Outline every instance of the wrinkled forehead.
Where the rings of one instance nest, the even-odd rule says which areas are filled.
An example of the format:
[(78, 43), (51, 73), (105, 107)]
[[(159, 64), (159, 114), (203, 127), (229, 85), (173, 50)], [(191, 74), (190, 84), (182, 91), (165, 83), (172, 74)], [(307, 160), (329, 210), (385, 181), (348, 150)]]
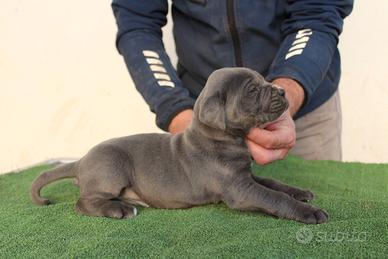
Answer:
[(210, 75), (209, 80), (222, 81), (236, 81), (250, 79), (259, 81), (263, 81), (264, 80), (262, 76), (258, 73), (252, 70), (247, 68), (237, 67), (232, 67), (230, 68), (225, 68), (219, 69), (215, 71)]
[(217, 70), (210, 75), (207, 84), (207, 88), (210, 88), (212, 90), (231, 90), (231, 88), (239, 88), (244, 87), (250, 84), (255, 84), (259, 85), (265, 82), (263, 77), (258, 73), (250, 69), (246, 68), (239, 68), (235, 67), (233, 68), (224, 68)]

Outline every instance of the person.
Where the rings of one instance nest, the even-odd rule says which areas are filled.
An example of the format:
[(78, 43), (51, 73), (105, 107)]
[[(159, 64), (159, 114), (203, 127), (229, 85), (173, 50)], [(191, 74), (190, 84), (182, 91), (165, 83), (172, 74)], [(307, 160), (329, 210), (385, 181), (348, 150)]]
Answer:
[(344, 18), (352, 12), (353, 0), (248, 0), (244, 1), (232, 0), (174, 0), (172, 4), (173, 31), (178, 59), (177, 70), (175, 70), (164, 48), (161, 29), (167, 22), (168, 4), (167, 0), (130, 1), (126, 0), (113, 0), (112, 7), (118, 28), (116, 43), (117, 49), (124, 59), (136, 87), (156, 116), (156, 124), (163, 130), (175, 134), (183, 131), (191, 122), (194, 103), (205, 84), (208, 77), (214, 70), (224, 67), (247, 67), (259, 72), (269, 81), (285, 89), (290, 106), (289, 110), (278, 120), (264, 129), (255, 128), (247, 135), (246, 140), (250, 152), (255, 161), (260, 164), (266, 164), (285, 157), (288, 152), (309, 159), (318, 159), (341, 160), (341, 111), (338, 90), (340, 75), (340, 58), (337, 44), (342, 31)]

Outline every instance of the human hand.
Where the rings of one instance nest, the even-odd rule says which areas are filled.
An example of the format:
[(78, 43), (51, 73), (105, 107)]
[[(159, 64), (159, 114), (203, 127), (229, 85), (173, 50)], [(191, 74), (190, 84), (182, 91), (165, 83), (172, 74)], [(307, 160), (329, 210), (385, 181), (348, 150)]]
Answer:
[(172, 134), (177, 134), (183, 132), (191, 123), (193, 115), (193, 110), (191, 109), (186, 109), (188, 110), (184, 110), (177, 114), (172, 120), (168, 128), (168, 131)]
[(253, 158), (258, 164), (263, 165), (270, 163), (276, 160), (282, 159), (286, 156), (288, 152), (295, 144), (296, 136), (295, 129), (295, 125), (288, 109), (284, 114), (275, 121), (263, 129), (257, 128), (253, 128), (249, 133), (246, 138), (246, 143), (251, 154)]

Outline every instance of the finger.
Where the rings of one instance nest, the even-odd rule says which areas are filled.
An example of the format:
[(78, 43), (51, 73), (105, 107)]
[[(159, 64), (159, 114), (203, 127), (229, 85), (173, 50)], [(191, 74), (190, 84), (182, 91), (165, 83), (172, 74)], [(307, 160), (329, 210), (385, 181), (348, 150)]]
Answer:
[(289, 149), (285, 148), (281, 149), (277, 149), (271, 150), (272, 149), (267, 149), (256, 144), (248, 139), (246, 141), (249, 150), (253, 158), (258, 164), (263, 165), (270, 163), (274, 161), (283, 159), (287, 154)]
[(279, 129), (271, 131), (265, 129), (255, 128), (248, 133), (247, 138), (259, 145), (268, 149), (274, 149), (291, 148), (295, 143), (295, 132), (291, 130), (284, 128)]
[(256, 163), (260, 164), (261, 165), (265, 165), (274, 162), (274, 161), (283, 159), (286, 155), (288, 151), (288, 149), (282, 149), (270, 150), (263, 148), (259, 146), (254, 147), (256, 148), (252, 148), (252, 156)]

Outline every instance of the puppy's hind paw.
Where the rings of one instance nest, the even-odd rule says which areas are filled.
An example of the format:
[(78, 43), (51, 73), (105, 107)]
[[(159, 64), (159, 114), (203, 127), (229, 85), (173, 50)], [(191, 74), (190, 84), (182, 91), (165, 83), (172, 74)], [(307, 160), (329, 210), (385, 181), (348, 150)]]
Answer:
[(110, 215), (109, 216), (113, 218), (121, 219), (125, 219), (134, 217), (137, 215), (137, 211), (136, 207), (124, 206), (118, 209), (114, 210), (112, 210)]
[(112, 218), (120, 219), (124, 219), (131, 218), (137, 215), (137, 211), (136, 207), (133, 206), (120, 201), (110, 201), (112, 202), (108, 206), (104, 208), (104, 216)]

